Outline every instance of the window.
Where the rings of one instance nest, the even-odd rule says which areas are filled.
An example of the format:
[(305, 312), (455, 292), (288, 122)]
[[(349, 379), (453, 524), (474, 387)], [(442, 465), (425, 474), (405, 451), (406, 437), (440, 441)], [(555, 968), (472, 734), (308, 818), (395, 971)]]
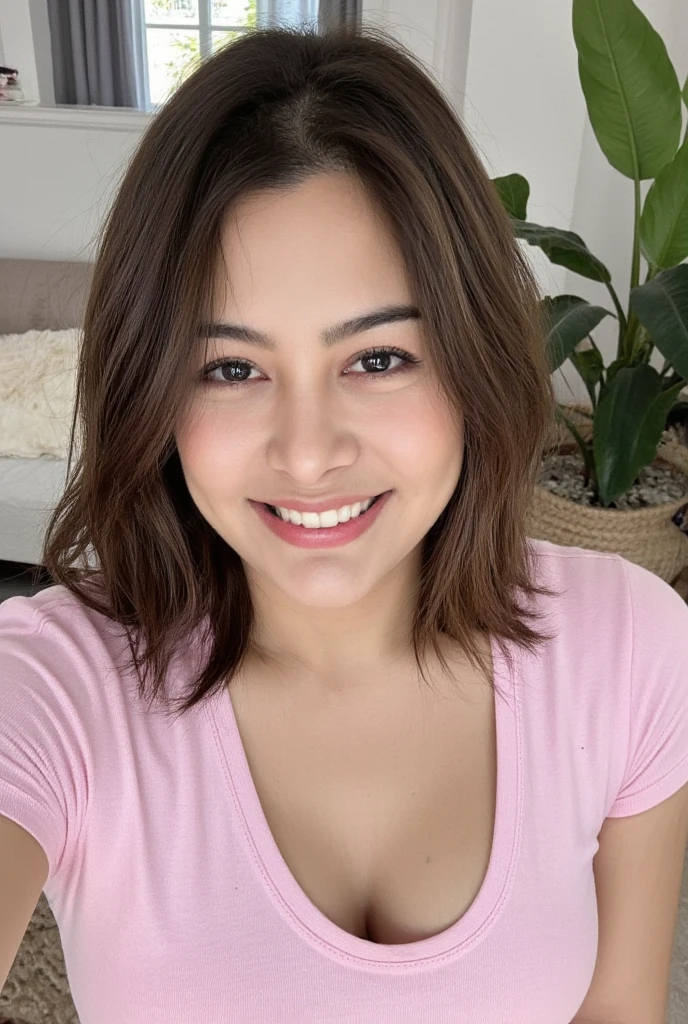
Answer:
[(257, 7), (262, 7), (265, 0), (141, 0), (141, 11), (145, 36), (146, 109), (155, 110), (196, 68), (199, 62), (221, 47), (256, 27)]

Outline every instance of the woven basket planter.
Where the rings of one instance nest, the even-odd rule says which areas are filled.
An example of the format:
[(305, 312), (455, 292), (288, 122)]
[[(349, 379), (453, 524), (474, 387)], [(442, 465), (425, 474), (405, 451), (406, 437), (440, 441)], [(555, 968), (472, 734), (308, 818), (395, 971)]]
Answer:
[[(582, 505), (555, 494), (538, 484), (535, 489), (532, 502), (527, 515), (527, 532), (529, 536), (562, 545), (614, 552), (635, 563), (641, 565), (675, 586), (688, 570), (688, 537), (671, 518), (688, 503), (688, 447), (667, 434), (660, 445), (655, 461), (663, 461), (683, 471), (686, 477), (685, 493), (681, 499), (641, 509), (621, 510)], [(564, 413), (574, 424), (585, 441), (592, 438), (592, 422), (580, 413), (584, 410), (591, 411), (589, 407), (579, 405), (561, 406)], [(565, 425), (555, 423), (553, 439), (563, 451), (578, 451), (578, 447)]]

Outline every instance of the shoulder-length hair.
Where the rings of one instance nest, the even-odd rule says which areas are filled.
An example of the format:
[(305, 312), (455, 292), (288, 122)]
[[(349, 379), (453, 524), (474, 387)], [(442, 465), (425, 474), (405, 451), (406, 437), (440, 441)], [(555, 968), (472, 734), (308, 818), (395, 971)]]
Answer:
[[(175, 429), (190, 405), (204, 325), (211, 322), (222, 225), (228, 208), (249, 193), (296, 186), (314, 173), (345, 170), (356, 176), (388, 216), (416, 293), (432, 368), (449, 402), (463, 417), (465, 450), (461, 475), (450, 501), (423, 541), (422, 568), (411, 638), (420, 676), (429, 646), (449, 673), (439, 642), (447, 636), (490, 678), (476, 634), (494, 636), (511, 666), (510, 643), (532, 652), (550, 637), (529, 627), (520, 598), (556, 593), (535, 581), (533, 556), (526, 538), (526, 513), (553, 423), (556, 403), (545, 347), (536, 279), (514, 236), (508, 214), (454, 111), (411, 52), (381, 29), (358, 30), (262, 29), (243, 35), (203, 63), (153, 118), (131, 161), (103, 226), (83, 323), (65, 489), (48, 522), (41, 559), (55, 583), (64, 585), (86, 605), (124, 626), (142, 698), (161, 698), (180, 715), (218, 691), (238, 673), (249, 649), (255, 615), (241, 559), (200, 514), (187, 489), (175, 441)], [(182, 698), (171, 702), (165, 677), (174, 651), (199, 627), (209, 652)]]

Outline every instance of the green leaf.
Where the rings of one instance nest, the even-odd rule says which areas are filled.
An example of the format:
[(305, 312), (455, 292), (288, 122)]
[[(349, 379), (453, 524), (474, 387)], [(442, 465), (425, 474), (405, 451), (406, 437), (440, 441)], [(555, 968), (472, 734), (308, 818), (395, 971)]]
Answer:
[(685, 104), (688, 108), (688, 77), (687, 77), (683, 87), (682, 93), (682, 97)]
[(539, 304), (547, 336), (546, 345), (551, 372), (555, 372), (573, 353), (577, 345), (589, 335), (605, 316), (614, 315), (602, 307), (592, 305), (585, 300), (575, 295), (559, 295), (542, 299)]
[(573, 0), (573, 34), (578, 53), (579, 76), (593, 130), (604, 155), (613, 167), (628, 178), (641, 180), (655, 177), (673, 157), (678, 147), (681, 129), (681, 93), (677, 75), (669, 57), (664, 41), (632, 0)]
[(628, 363), (626, 357), (620, 357), (609, 364), (606, 371), (606, 381), (608, 385), (620, 370), (627, 367)]
[(604, 371), (604, 365), (601, 354), (597, 348), (591, 348), (578, 352), (573, 352), (570, 357), (571, 361), (575, 367), (585, 384), (589, 394), (594, 394), (594, 388), (599, 384), (602, 379)]
[(655, 346), (669, 363), (684, 379), (688, 381), (688, 264), (681, 265), (662, 271), (654, 278), (631, 290), (629, 304), (638, 319), (648, 332)]
[(649, 465), (655, 457), (668, 414), (682, 386), (661, 392), (661, 378), (657, 371), (647, 363), (634, 367), (627, 367), (618, 371), (601, 396), (596, 411), (593, 428), (593, 448), (600, 499), (605, 507), (629, 490), (642, 469)]
[(516, 237), (525, 241), (531, 245), (540, 247), (554, 264), (561, 265), (587, 278), (602, 282), (611, 282), (611, 275), (606, 266), (590, 252), (580, 236), (573, 232), (553, 227), (546, 227), (512, 217), (512, 225)]
[(526, 178), (518, 173), (491, 179), (497, 190), (502, 203), (509, 214), (513, 217), (524, 221), (527, 216), (527, 204), (530, 193), (530, 187)]
[(688, 255), (688, 135), (671, 162), (664, 167), (651, 186), (646, 196), (640, 221), (640, 237), (641, 249), (648, 263), (657, 267), (670, 268), (680, 264)]

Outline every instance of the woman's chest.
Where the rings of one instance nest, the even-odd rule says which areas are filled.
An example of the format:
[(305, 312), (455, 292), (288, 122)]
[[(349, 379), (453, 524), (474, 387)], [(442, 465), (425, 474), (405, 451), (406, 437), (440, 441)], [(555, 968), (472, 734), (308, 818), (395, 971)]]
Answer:
[(363, 702), (354, 709), (329, 705), (305, 710), (299, 702), (268, 706), (233, 693), (232, 703), (251, 774), (268, 826), (286, 865), (305, 894), (328, 919), (354, 936), (385, 944), (416, 942), (442, 931), (463, 916), (479, 892), (488, 867), (492, 847), (496, 796), (496, 738), (493, 693), (473, 686), (465, 699), (458, 695), (438, 701), (412, 697), (399, 702)]

